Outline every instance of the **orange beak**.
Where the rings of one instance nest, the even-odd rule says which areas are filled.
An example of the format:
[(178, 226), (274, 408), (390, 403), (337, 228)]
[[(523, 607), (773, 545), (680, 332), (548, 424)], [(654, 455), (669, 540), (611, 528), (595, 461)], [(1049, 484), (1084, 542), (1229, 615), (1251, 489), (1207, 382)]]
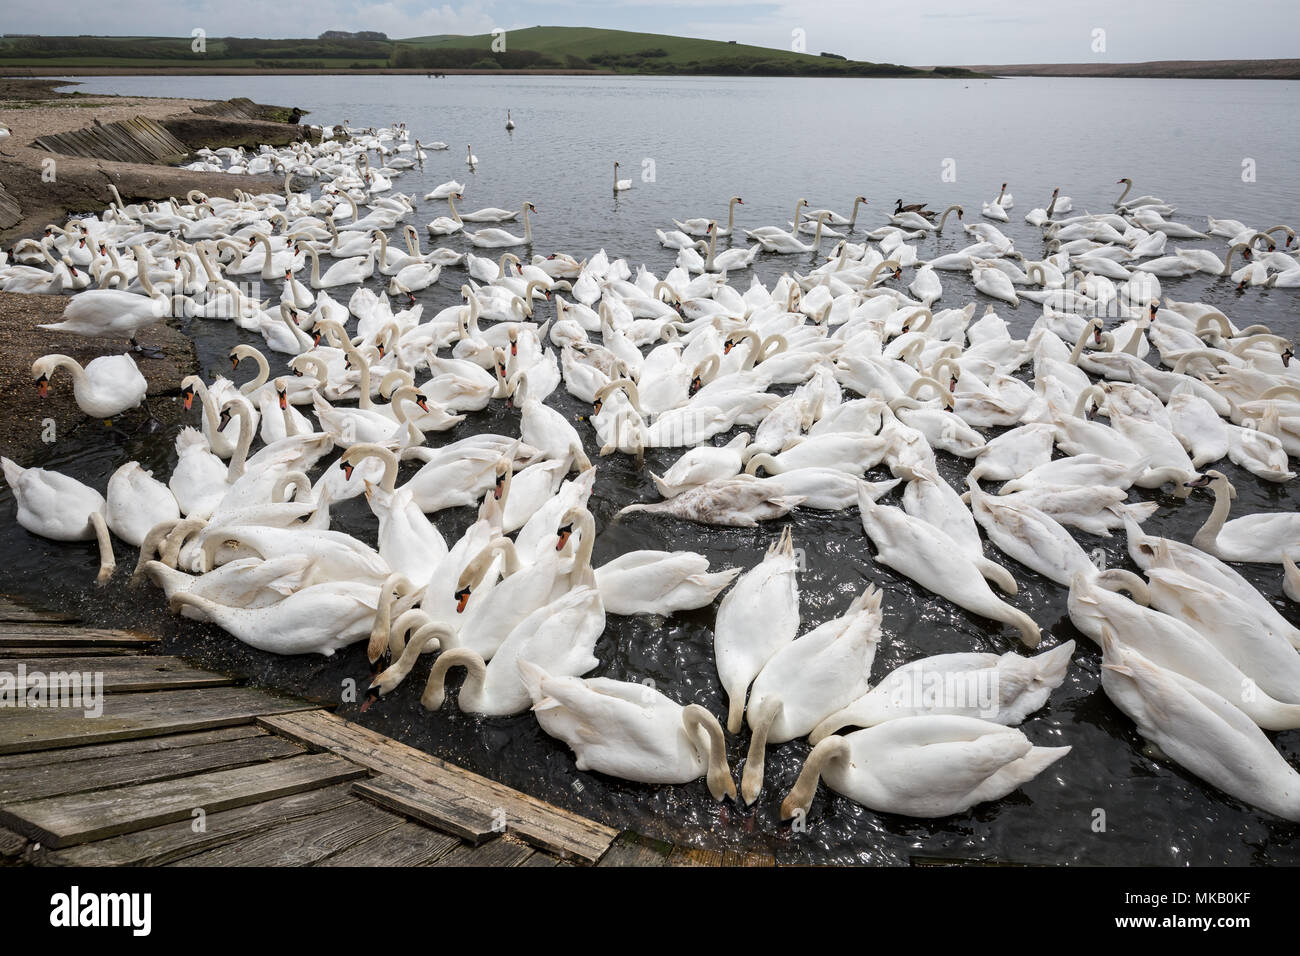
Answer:
[(457, 601), (456, 609), (458, 613), (463, 613), (471, 593), (471, 589), (468, 587), (456, 591), (454, 595)]
[(37, 380), (36, 384), (38, 396), (43, 399), (47, 398), (48, 394), (49, 386), (48, 378), (43, 375)]
[(562, 551), (567, 544), (572, 534), (571, 528), (567, 526), (558, 531), (556, 549), (557, 552)]
[(191, 389), (187, 389), (184, 394), (183, 405), (185, 411), (191, 411), (194, 395), (194, 391)]
[(279, 402), (279, 406), (281, 410), (286, 410), (288, 406), (287, 394), (283, 391), (278, 392)]
[(354, 471), (354, 467), (352, 464), (345, 462), (340, 462), (340, 467), (343, 471), (345, 475), (345, 480), (350, 480)]

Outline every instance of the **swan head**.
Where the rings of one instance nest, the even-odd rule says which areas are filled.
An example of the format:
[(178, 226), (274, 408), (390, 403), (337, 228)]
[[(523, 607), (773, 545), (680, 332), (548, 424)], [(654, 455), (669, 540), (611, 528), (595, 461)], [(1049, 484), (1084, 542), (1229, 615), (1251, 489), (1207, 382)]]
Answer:
[(1191, 489), (1210, 487), (1217, 492), (1221, 489), (1226, 491), (1230, 499), (1236, 499), (1236, 492), (1235, 488), (1224, 474), (1211, 468), (1199, 476), (1184, 483), (1184, 487)]

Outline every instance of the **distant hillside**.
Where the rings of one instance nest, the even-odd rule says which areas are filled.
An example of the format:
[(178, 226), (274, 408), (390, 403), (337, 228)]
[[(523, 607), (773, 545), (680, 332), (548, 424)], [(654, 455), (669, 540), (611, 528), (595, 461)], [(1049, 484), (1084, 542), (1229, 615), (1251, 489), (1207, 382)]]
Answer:
[(1154, 78), (1251, 79), (1300, 79), (1300, 59), (1258, 59), (1254, 60), (1190, 60), (1125, 63), (1024, 64), (970, 66), (972, 70), (992, 75), (1009, 76), (1143, 77)]
[(509, 31), (505, 37), (506, 51), (493, 54), (491, 34), (472, 36), (444, 35), (399, 40), (393, 65), (430, 68), (510, 66), (585, 69), (595, 68), (627, 73), (858, 76), (972, 75), (966, 68), (940, 68), (930, 71), (892, 64), (849, 60), (832, 52), (803, 53), (722, 41), (592, 28), (538, 27)]
[(80, 68), (126, 71), (220, 72), (225, 71), (294, 72), (473, 71), (598, 72), (674, 75), (830, 76), (835, 77), (887, 76), (920, 77), (976, 75), (966, 68), (918, 69), (900, 65), (849, 60), (831, 51), (804, 53), (727, 42), (644, 33), (574, 27), (535, 27), (508, 32), (504, 50), (493, 50), (493, 37), (447, 35), (390, 40), (377, 33), (352, 34), (331, 30), (314, 39), (275, 39), (208, 37), (203, 53), (193, 52), (191, 37), (47, 37), (7, 35), (0, 38), (0, 68), (27, 68), (33, 72), (71, 71)]

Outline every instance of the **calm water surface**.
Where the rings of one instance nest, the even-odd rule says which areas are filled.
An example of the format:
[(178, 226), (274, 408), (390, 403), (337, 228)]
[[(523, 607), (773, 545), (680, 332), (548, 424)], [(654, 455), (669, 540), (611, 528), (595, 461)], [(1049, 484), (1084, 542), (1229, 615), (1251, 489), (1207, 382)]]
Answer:
[[(1110, 211), (1121, 175), (1179, 207), (1176, 218), (1204, 229), (1206, 214), (1261, 226), (1300, 221), (1299, 133), (1294, 123), (1295, 83), (1081, 79), (909, 80), (372, 76), (254, 77), (84, 77), (80, 91), (210, 98), (241, 97), (311, 110), (311, 122), (382, 126), (404, 120), (418, 138), (452, 145), (395, 181), (395, 189), (418, 197), (452, 177), (466, 183), (464, 209), (537, 203), (532, 252), (607, 253), (663, 275), (675, 258), (654, 237), (676, 217), (725, 215), (728, 196), (742, 195), (738, 226), (784, 224), (799, 197), (847, 213), (859, 192), (871, 200), (858, 226), (880, 226), (895, 199), (964, 205), (969, 223), (1007, 180), (1016, 202), (1004, 230), (1031, 259), (1042, 254), (1042, 239), (1022, 218), (1059, 186), (1078, 211)], [(417, 704), (424, 669), (362, 716), (348, 703), (341, 714), (537, 795), (611, 823), (691, 844), (773, 848), (782, 860), (903, 863), (915, 855), (1053, 863), (1244, 864), (1300, 862), (1299, 829), (1252, 810), (1144, 753), (1141, 739), (1099, 688), (1099, 654), (1067, 621), (1064, 591), (1006, 558), (1022, 589), (1014, 601), (1044, 627), (1044, 646), (1080, 640), (1067, 681), (1022, 728), (1037, 745), (1072, 745), (1073, 753), (1009, 797), (947, 820), (919, 821), (877, 814), (822, 789), (802, 834), (780, 823), (778, 809), (809, 748), (800, 740), (769, 750), (766, 789), (752, 810), (714, 804), (703, 785), (646, 787), (576, 770), (568, 748), (543, 734), (531, 715), (492, 720), (461, 714), (452, 703), (431, 715)], [(643, 514), (611, 521), (623, 504), (658, 499), (650, 480), (621, 455), (602, 459), (591, 506), (597, 520), (596, 563), (635, 548), (694, 549), (719, 566), (752, 566), (787, 522), (808, 557), (800, 582), (803, 631), (840, 613), (869, 581), (885, 589), (884, 634), (873, 675), (936, 652), (1017, 650), (1015, 632), (969, 616), (873, 562), (856, 510), (833, 515), (805, 510), (756, 530), (709, 528)], [(0, 491), (0, 537), (6, 556), (0, 586), (57, 606), (75, 606), (93, 623), (154, 627), (164, 634), (167, 648), (246, 675), (256, 682), (335, 703), (345, 680), (369, 681), (361, 645), (330, 657), (281, 658), (249, 649), (220, 631), (170, 616), (155, 590), (127, 591), (125, 567), (109, 590), (95, 590), (90, 550), (43, 541), (16, 527), (8, 488)], [(676, 699), (726, 713), (712, 658), (713, 607), (665, 619), (611, 617), (597, 651), (603, 676), (651, 680)], [(135, 458), (165, 477), (173, 463), (172, 434), (118, 442), (83, 428), (27, 462), (61, 469), (102, 489), (115, 467)], [(1212, 302), (1241, 325), (1262, 322), (1296, 337), (1296, 290), (1234, 292), (1226, 281), (1196, 276), (1162, 282), (1171, 298)], [(1240, 491), (1233, 513), (1300, 509), (1300, 492), (1262, 482), (1227, 462), (1219, 464)], [(1146, 530), (1189, 541), (1211, 504), (1142, 491), (1131, 496), (1161, 503)], [(226, 374), (231, 345), (262, 340), (223, 322), (191, 324), (206, 372)], [(483, 431), (517, 434), (517, 416), (497, 402), (431, 445)], [(362, 499), (337, 506), (334, 525), (374, 543), (375, 523)], [(456, 301), (464, 272), (446, 269), (438, 286), (417, 294), (427, 315)], [(754, 272), (769, 286), (783, 271), (811, 269), (811, 256), (761, 256)], [(1294, 621), (1300, 616), (1282, 596), (1276, 566), (1242, 569)], [(980, 298), (965, 275), (944, 272), (942, 308)], [(1110, 565), (1129, 567), (1122, 535), (1100, 540), (1076, 532), (1085, 549), (1102, 548)], [(922, 259), (962, 247), (968, 238), (951, 224), (944, 235), (919, 242)], [(1020, 336), (1031, 328), (1038, 306), (996, 306)], [(434, 519), (451, 542), (474, 517), (464, 508)], [(423, 224), (446, 211), (445, 203), (419, 203), (414, 221), (427, 245)], [(1274, 735), (1283, 754), (1300, 761), (1300, 732)], [(613, 161), (635, 182), (632, 191), (611, 197)], [(961, 488), (967, 464), (939, 454), (944, 474)], [(550, 401), (570, 416), (586, 412), (560, 388)], [(646, 470), (661, 471), (680, 451), (648, 452)], [(743, 756), (748, 735), (728, 741), (733, 769)], [(472, 174), (463, 163), (467, 143), (481, 160)], [(1241, 179), (1245, 159), (1254, 160), (1256, 182)], [(133, 566), (136, 554), (119, 545), (118, 562)], [(946, 159), (955, 163), (956, 181), (940, 178)], [(1105, 832), (1093, 831), (1097, 809), (1105, 810)], [(519, 128), (504, 131), (507, 107)]]

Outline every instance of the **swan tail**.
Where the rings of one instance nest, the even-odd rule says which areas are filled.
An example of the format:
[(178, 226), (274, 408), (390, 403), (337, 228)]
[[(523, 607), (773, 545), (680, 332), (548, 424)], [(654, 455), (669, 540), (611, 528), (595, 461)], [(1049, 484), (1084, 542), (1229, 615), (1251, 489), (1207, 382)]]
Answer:
[(1123, 503), (1106, 508), (1111, 513), (1126, 519), (1126, 527), (1130, 519), (1136, 525), (1140, 525), (1153, 515), (1159, 506), (1157, 502), (1139, 502), (1135, 503)]
[(541, 667), (521, 658), (517, 660), (516, 665), (522, 682), (534, 704), (535, 709), (545, 701), (550, 700), (542, 690), (542, 684), (550, 675)]

